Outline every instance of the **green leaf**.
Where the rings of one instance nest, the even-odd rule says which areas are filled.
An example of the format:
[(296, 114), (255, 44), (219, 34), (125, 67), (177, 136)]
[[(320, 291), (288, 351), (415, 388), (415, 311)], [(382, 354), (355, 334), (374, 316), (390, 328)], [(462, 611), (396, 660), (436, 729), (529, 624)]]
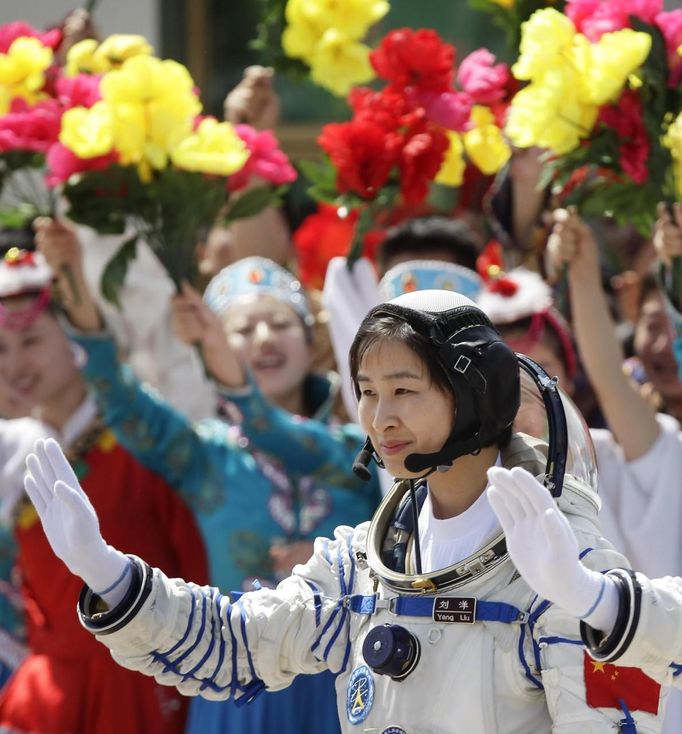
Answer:
[(274, 189), (269, 186), (260, 186), (247, 191), (235, 198), (229, 205), (228, 210), (224, 218), (224, 222), (227, 223), (238, 219), (251, 217), (256, 215), (266, 208), (280, 201), (281, 194), (279, 189)]
[(108, 262), (102, 274), (100, 283), (103, 296), (110, 302), (120, 308), (119, 294), (125, 280), (129, 263), (137, 256), (137, 234), (125, 241), (117, 252)]

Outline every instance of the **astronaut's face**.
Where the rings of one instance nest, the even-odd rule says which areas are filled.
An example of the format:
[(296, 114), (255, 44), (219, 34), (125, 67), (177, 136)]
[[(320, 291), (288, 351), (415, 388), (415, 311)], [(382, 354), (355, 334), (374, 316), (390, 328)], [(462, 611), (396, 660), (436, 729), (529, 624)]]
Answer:
[(360, 394), (358, 409), (360, 423), (389, 472), (395, 477), (406, 478), (414, 475), (407, 471), (404, 465), (405, 458), (412, 453), (430, 453), (440, 450), (450, 434), (454, 423), (455, 403), (453, 395), (434, 384), (422, 359), (411, 349), (399, 341), (380, 340), (367, 349), (360, 364), (357, 377)]

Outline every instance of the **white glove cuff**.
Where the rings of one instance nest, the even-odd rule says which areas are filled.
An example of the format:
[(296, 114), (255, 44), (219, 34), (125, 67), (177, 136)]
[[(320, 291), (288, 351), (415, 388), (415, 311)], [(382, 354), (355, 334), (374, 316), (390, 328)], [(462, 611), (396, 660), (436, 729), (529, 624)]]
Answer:
[(77, 572), (87, 586), (91, 588), (110, 608), (114, 608), (126, 594), (131, 581), (130, 566), (130, 561), (127, 556), (109, 545), (98, 548), (96, 552), (83, 554), (88, 560), (87, 564), (82, 564)]
[(619, 594), (614, 580), (601, 573), (601, 585), (599, 593), (595, 601), (586, 614), (581, 617), (581, 620), (594, 629), (599, 630), (606, 634), (610, 634), (615, 624), (619, 608)]

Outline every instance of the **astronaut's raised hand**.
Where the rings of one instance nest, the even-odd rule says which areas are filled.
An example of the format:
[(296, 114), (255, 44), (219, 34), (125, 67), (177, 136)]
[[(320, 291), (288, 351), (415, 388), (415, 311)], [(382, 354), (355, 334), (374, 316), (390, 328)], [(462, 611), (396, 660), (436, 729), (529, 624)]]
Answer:
[(80, 485), (74, 472), (57, 442), (51, 439), (36, 441), (33, 452), (26, 459), (27, 471), (24, 482), (25, 488), (40, 518), (46, 536), (54, 552), (65, 564), (73, 574), (78, 576), (112, 608), (124, 597), (130, 582), (130, 560), (123, 554), (107, 544), (101, 536), (97, 514)]
[(616, 620), (619, 602), (617, 590), (612, 580), (585, 567), (580, 560), (578, 542), (569, 523), (546, 488), (527, 471), (519, 467), (509, 470), (499, 467), (493, 467), (487, 471), (490, 484), (487, 493), (490, 504), (497, 516), (505, 533), (508, 551), (514, 564), (530, 587), (540, 595), (592, 627), (609, 633)]

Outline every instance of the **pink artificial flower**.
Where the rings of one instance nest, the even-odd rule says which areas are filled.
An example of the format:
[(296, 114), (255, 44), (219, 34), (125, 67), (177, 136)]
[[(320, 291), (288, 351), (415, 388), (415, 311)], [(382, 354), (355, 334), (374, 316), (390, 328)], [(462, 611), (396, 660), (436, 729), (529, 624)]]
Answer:
[(424, 108), (427, 119), (438, 126), (451, 130), (461, 132), (467, 129), (474, 101), (470, 95), (465, 92), (453, 91), (439, 92), (431, 92), (414, 90), (412, 94), (413, 101)]
[(244, 188), (253, 176), (263, 179), (277, 186), (293, 181), (297, 175), (288, 158), (278, 147), (278, 141), (270, 130), (258, 131), (249, 125), (241, 124), (235, 126), (235, 130), (250, 151), (250, 155), (242, 169), (231, 175), (228, 180), (229, 191), (236, 191)]
[(82, 159), (78, 157), (61, 143), (58, 142), (51, 146), (47, 153), (46, 160), (48, 170), (45, 179), (48, 186), (53, 187), (66, 182), (74, 174), (92, 170), (102, 170), (117, 162), (119, 156), (114, 151), (102, 156), (86, 159)]
[(65, 110), (78, 106), (89, 108), (101, 99), (100, 88), (100, 75), (83, 74), (79, 74), (71, 77), (65, 77), (61, 76), (56, 80), (55, 87), (55, 94), (59, 102)]
[(655, 24), (659, 28), (665, 39), (666, 44), (669, 70), (668, 85), (671, 88), (675, 88), (682, 83), (682, 56), (678, 53), (678, 49), (682, 44), (682, 9), (659, 13), (655, 18)]
[(6, 54), (14, 41), (20, 37), (31, 37), (39, 39), (43, 44), (55, 50), (60, 45), (63, 38), (62, 31), (57, 28), (47, 31), (42, 31), (35, 28), (25, 21), (14, 21), (0, 26), (0, 53)]
[(17, 150), (39, 152), (45, 153), (57, 140), (59, 136), (62, 110), (55, 100), (47, 100), (30, 107), (23, 99), (15, 98), (12, 102), (10, 112), (0, 117), (0, 152), (5, 152)]
[(596, 42), (606, 33), (612, 32), (630, 27), (630, 16), (634, 16), (646, 23), (653, 24), (655, 16), (662, 11), (662, 0), (568, 0), (564, 13), (571, 19), (578, 31), (582, 33), (591, 41)]
[(483, 104), (488, 105), (501, 100), (505, 97), (510, 74), (507, 66), (502, 63), (497, 63), (494, 55), (485, 48), (481, 48), (468, 55), (460, 64), (457, 76), (457, 80), (462, 90), (470, 96), (475, 104)]

